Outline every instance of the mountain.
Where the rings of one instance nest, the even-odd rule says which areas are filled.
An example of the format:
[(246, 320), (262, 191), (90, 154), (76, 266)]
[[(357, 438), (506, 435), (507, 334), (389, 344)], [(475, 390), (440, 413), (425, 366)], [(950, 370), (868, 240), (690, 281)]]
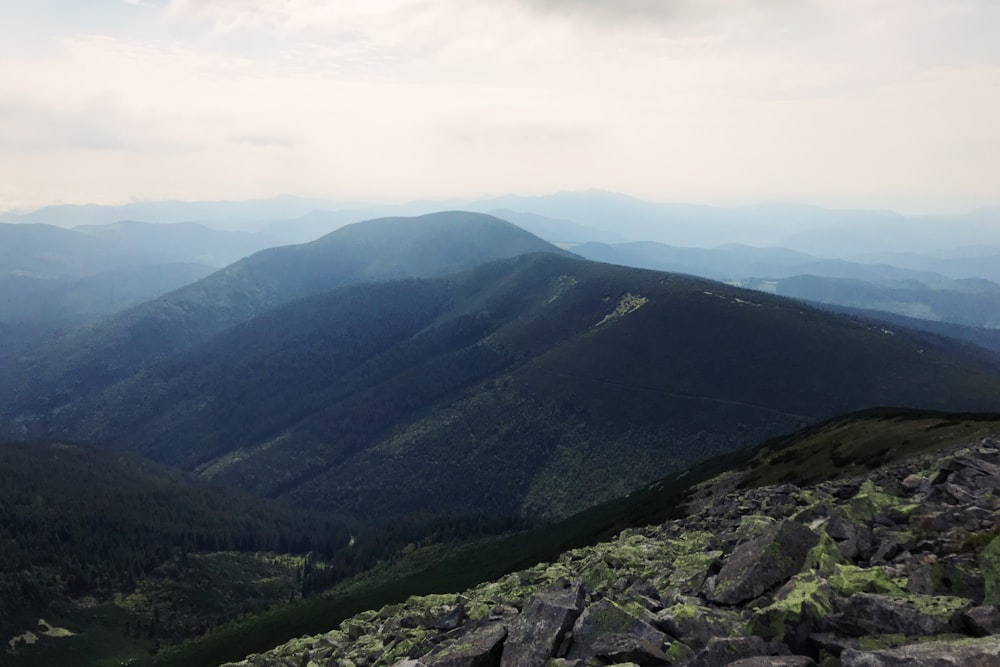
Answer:
[(15, 276), (42, 278), (80, 277), (127, 266), (129, 262), (120, 256), (116, 250), (100, 240), (82, 233), (47, 225), (0, 224), (0, 277)]
[(730, 245), (712, 249), (675, 247), (651, 242), (617, 244), (584, 243), (573, 247), (574, 253), (590, 259), (638, 267), (681, 272), (730, 282), (754, 289), (829, 305), (868, 310), (980, 328), (997, 328), (1000, 324), (1000, 285), (980, 278), (950, 278), (938, 273), (889, 265), (820, 259), (787, 249)]
[(132, 221), (122, 221), (105, 225), (77, 225), (73, 230), (102, 240), (119, 254), (138, 264), (158, 264), (184, 262), (220, 267), (230, 264), (257, 251), (280, 244), (277, 240), (262, 234), (218, 230), (194, 223), (156, 223)]
[(245, 225), (249, 223), (301, 216), (313, 210), (330, 207), (334, 202), (290, 196), (280, 196), (268, 199), (237, 201), (203, 201), (199, 202), (167, 201), (136, 202), (120, 205), (51, 205), (25, 214), (4, 213), (2, 218), (22, 223), (32, 223), (68, 227), (84, 225), (105, 225), (127, 220), (138, 220), (157, 223), (209, 222), (214, 225), (239, 223)]
[(615, 243), (624, 241), (620, 234), (580, 224), (569, 220), (557, 219), (531, 213), (520, 212), (507, 209), (490, 210), (490, 214), (513, 223), (530, 232), (550, 242), (565, 245), (593, 242)]
[(124, 222), (103, 226), (79, 227), (73, 230), (40, 224), (0, 224), (0, 357), (11, 355), (70, 328), (86, 323), (164, 294), (208, 275), (212, 270), (275, 243), (264, 236), (213, 230), (194, 224), (156, 224)]
[[(318, 294), (266, 312), (106, 388), (70, 383), (76, 392), (56, 402), (26, 393), (15, 412), (6, 404), (8, 427), (39, 435), (84, 440), (124, 448), (215, 480), (314, 509), (331, 508), (352, 516), (387, 517), (417, 511), (440, 517), (467, 510), (543, 518), (563, 516), (697, 461), (847, 410), (887, 403), (933, 408), (994, 409), (1000, 392), (1000, 366), (995, 356), (865, 324), (783, 299), (684, 276), (616, 267), (544, 252), (491, 263), (449, 277), (357, 285)], [(8, 376), (31, 381), (30, 368), (14, 368)], [(97, 354), (91, 363), (102, 368), (112, 361)]]
[(564, 252), (506, 222), (482, 214), (447, 212), (412, 218), (387, 218), (344, 227), (312, 243), (267, 249), (231, 265), (195, 283), (90, 326), (69, 333), (0, 363), (4, 377), (17, 378), (0, 389), (0, 414), (9, 414), (21, 405), (44, 410), (81, 395), (105, 387), (277, 305), (346, 284), (411, 276), (430, 276), (466, 268), (482, 262), (532, 252)]
[(957, 281), (965, 289), (932, 289), (921, 283), (879, 285), (860, 280), (842, 279), (809, 275), (803, 275), (778, 280), (758, 281), (746, 281), (746, 286), (808, 301), (890, 313), (910, 317), (990, 329), (1000, 329), (1000, 285), (981, 280)]

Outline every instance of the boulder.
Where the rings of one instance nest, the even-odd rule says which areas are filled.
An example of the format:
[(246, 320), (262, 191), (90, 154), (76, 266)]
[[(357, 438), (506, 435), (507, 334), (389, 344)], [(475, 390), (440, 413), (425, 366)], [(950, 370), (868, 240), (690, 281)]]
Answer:
[(743, 603), (758, 597), (768, 590), (787, 581), (801, 569), (809, 552), (819, 542), (819, 536), (808, 528), (793, 521), (787, 520), (767, 528), (757, 537), (737, 547), (728, 558), (718, 574), (706, 582), (705, 598), (715, 603), (733, 605)]
[(704, 648), (697, 652), (687, 664), (687, 667), (726, 667), (737, 660), (756, 657), (775, 656), (788, 653), (787, 648), (780, 645), (766, 642), (758, 636), (714, 638)]
[(737, 660), (728, 664), (727, 667), (816, 667), (815, 661), (810, 657), (799, 655), (793, 655), (789, 656), (774, 656), (746, 658)]
[(641, 665), (659, 665), (668, 664), (669, 660), (661, 648), (640, 637), (627, 634), (605, 634), (596, 639), (591, 646), (596, 656), (609, 660), (613, 663), (631, 662)]
[(868, 593), (858, 593), (847, 598), (837, 599), (833, 602), (837, 613), (829, 615), (826, 620), (837, 630), (845, 634), (857, 636), (884, 634), (900, 634), (908, 636), (930, 636), (956, 631), (960, 628), (959, 615), (973, 605), (969, 600), (947, 596), (931, 596), (908, 594), (900, 598)]
[(892, 649), (869, 651), (845, 650), (841, 655), (842, 667), (995, 667), (1000, 664), (1000, 638), (996, 637), (953, 641), (938, 641), (915, 644)]
[(741, 619), (736, 612), (727, 609), (702, 606), (697, 598), (687, 598), (657, 613), (654, 625), (673, 637), (680, 639), (689, 646), (696, 649), (704, 647), (712, 637), (730, 636), (736, 633), (741, 624)]
[(499, 667), (504, 640), (508, 634), (505, 626), (497, 624), (490, 624), (479, 627), (443, 643), (419, 660), (421, 667)]
[(622, 635), (634, 637), (662, 650), (669, 645), (669, 638), (650, 624), (631, 614), (615, 603), (605, 599), (585, 609), (573, 626), (572, 639), (565, 657), (572, 659), (588, 659), (596, 654), (596, 646), (600, 646), (602, 640), (611, 635)]
[(501, 662), (502, 667), (516, 667), (522, 665), (544, 664), (546, 660), (556, 656), (567, 632), (571, 628), (583, 609), (584, 590), (581, 582), (577, 581), (571, 584), (556, 585), (541, 594), (531, 598), (520, 615), (515, 618), (511, 623)]
[(971, 608), (960, 615), (963, 630), (968, 634), (978, 637), (993, 635), (1000, 635), (1000, 608), (993, 606), (982, 606)]

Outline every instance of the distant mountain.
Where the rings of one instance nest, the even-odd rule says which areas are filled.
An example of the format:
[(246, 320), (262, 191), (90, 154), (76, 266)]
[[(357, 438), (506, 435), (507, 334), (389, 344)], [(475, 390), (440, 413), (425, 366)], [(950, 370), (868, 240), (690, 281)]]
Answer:
[(204, 277), (215, 269), (277, 242), (266, 237), (238, 232), (225, 232), (190, 223), (160, 224), (122, 222), (109, 225), (79, 227), (73, 230), (40, 224), (0, 224), (0, 357), (12, 354), (62, 331), (156, 297)]
[(191, 283), (211, 273), (214, 268), (196, 264), (165, 264), (122, 268), (79, 278), (53, 278), (47, 279), (24, 276), (12, 276), (0, 277), (0, 358), (25, 350), (57, 334), (122, 310)]
[(136, 263), (157, 264), (180, 262), (196, 263), (216, 267), (222, 267), (265, 248), (282, 245), (277, 239), (261, 234), (218, 230), (194, 223), (159, 224), (146, 222), (124, 221), (105, 225), (92, 225), (76, 226), (74, 230), (100, 239), (122, 256)]
[(105, 225), (125, 220), (138, 220), (157, 223), (210, 222), (217, 225), (238, 223), (247, 228), (254, 222), (297, 217), (314, 210), (336, 206), (332, 201), (288, 196), (280, 196), (268, 199), (233, 201), (163, 201), (137, 202), (121, 205), (52, 205), (27, 213), (17, 214), (9, 212), (0, 215), (6, 221), (44, 224), (65, 227), (76, 227), (82, 225)]
[(467, 268), (483, 262), (530, 252), (565, 252), (506, 222), (483, 214), (448, 212), (413, 218), (388, 218), (347, 226), (309, 244), (268, 249), (240, 261), (193, 284), (91, 326), (74, 331), (0, 363), (6, 378), (17, 379), (0, 388), (0, 412), (8, 411), (15, 405), (55, 407), (79, 394), (103, 388), (275, 306), (346, 284), (411, 276), (430, 276)]
[(98, 239), (85, 234), (48, 225), (0, 224), (0, 278), (7, 276), (23, 276), (47, 279), (54, 278), (79, 277), (128, 266), (132, 263), (112, 247)]
[(890, 211), (838, 209), (779, 203), (727, 208), (679, 203), (654, 203), (610, 192), (589, 191), (585, 192), (565, 192), (535, 197), (509, 196), (475, 202), (467, 205), (474, 210), (506, 209), (568, 220), (604, 231), (617, 233), (632, 241), (656, 241), (676, 246), (711, 247), (732, 243), (748, 245), (785, 247), (820, 257), (847, 257), (861, 252), (930, 252), (946, 247), (1000, 243), (1000, 218), (988, 211), (976, 216), (928, 217), (904, 216)]
[(531, 213), (519, 212), (507, 209), (499, 209), (489, 212), (495, 216), (513, 223), (542, 238), (551, 242), (561, 244), (576, 244), (588, 242), (595, 242), (616, 243), (624, 240), (621, 235), (613, 231), (608, 231), (580, 224), (572, 221), (547, 217)]
[(804, 275), (775, 280), (746, 282), (745, 286), (804, 300), (868, 310), (881, 311), (909, 317), (991, 329), (1000, 329), (1000, 286), (986, 281), (968, 281), (963, 290), (932, 289), (920, 283), (880, 285), (865, 281), (809, 275)]
[[(562, 516), (694, 462), (850, 409), (889, 403), (934, 408), (988, 409), (1000, 406), (1000, 361), (994, 356), (862, 323), (783, 299), (689, 277), (615, 267), (544, 252), (488, 264), (466, 273), (435, 279), (358, 285), (320, 294), (263, 313), (161, 363), (152, 363), (106, 389), (63, 374), (61, 381), (76, 389), (54, 400), (35, 391), (5, 406), (8, 427), (110, 444), (267, 496), (284, 496), (300, 506), (375, 518), (410, 512), (446, 515), (462, 510), (524, 512), (529, 516)], [(91, 363), (101, 368), (120, 356), (121, 336), (91, 347)], [(6, 376), (30, 383), (31, 367), (5, 368)]]

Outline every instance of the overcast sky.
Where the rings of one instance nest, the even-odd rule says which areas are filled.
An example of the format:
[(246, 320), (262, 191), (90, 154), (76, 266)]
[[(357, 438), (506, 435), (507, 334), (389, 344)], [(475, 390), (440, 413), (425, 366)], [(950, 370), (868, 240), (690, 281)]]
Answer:
[(519, 194), (600, 188), (657, 200), (723, 204), (783, 200), (838, 206), (875, 206), (911, 212), (960, 210), (1000, 202), (1000, 7), (998, 0), (124, 0), (0, 0), (0, 210), (56, 203), (117, 203), (135, 199), (242, 199), (285, 193), (355, 199), (392, 199)]

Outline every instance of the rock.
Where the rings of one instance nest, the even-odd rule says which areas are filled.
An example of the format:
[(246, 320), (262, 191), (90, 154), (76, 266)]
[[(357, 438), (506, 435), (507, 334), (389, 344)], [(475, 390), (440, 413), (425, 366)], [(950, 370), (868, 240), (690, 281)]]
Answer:
[(819, 542), (819, 536), (801, 524), (786, 520), (776, 525), (767, 527), (759, 536), (737, 547), (726, 561), (718, 575), (706, 582), (705, 597), (712, 602), (731, 605), (739, 604), (761, 596), (764, 592), (788, 580), (800, 570), (811, 548)]
[(775, 656), (782, 654), (787, 654), (787, 650), (779, 645), (771, 644), (756, 636), (739, 637), (714, 638), (687, 663), (687, 667), (726, 667), (736, 660), (756, 657)]
[(959, 615), (971, 607), (972, 603), (965, 599), (946, 596), (929, 596), (909, 594), (900, 599), (878, 594), (858, 593), (847, 598), (835, 600), (836, 614), (829, 615), (827, 620), (837, 630), (846, 634), (857, 636), (872, 634), (900, 634), (908, 636), (931, 636), (956, 631), (960, 628)]
[(567, 631), (571, 628), (583, 609), (585, 593), (581, 581), (563, 586), (558, 585), (529, 600), (521, 614), (514, 619), (510, 625), (509, 635), (504, 648), (501, 664), (505, 667), (516, 667), (521, 665), (542, 664), (551, 657), (555, 657)]
[(625, 634), (607, 634), (601, 636), (593, 642), (592, 649), (596, 656), (609, 660), (615, 663), (626, 662), (633, 662), (639, 665), (656, 665), (667, 664), (669, 661), (665, 653), (657, 646), (637, 636)]
[(605, 599), (585, 609), (573, 626), (572, 639), (565, 657), (572, 659), (586, 659), (595, 655), (594, 646), (608, 635), (628, 635), (644, 641), (662, 650), (669, 642), (667, 636), (648, 623), (629, 613), (613, 602)]
[(982, 606), (972, 608), (964, 612), (960, 617), (963, 629), (968, 634), (978, 637), (993, 635), (1000, 635), (1000, 608), (993, 606)]
[(953, 641), (938, 641), (915, 644), (892, 649), (869, 651), (845, 650), (841, 655), (842, 667), (995, 667), (1000, 664), (1000, 638), (996, 637)]
[(826, 618), (833, 609), (833, 590), (829, 583), (817, 575), (811, 573), (797, 575), (778, 591), (773, 603), (755, 612), (748, 625), (748, 630), (765, 639), (783, 642), (797, 652), (805, 652), (810, 646), (809, 635), (826, 629)]
[(741, 620), (735, 612), (725, 609), (702, 606), (697, 598), (687, 598), (687, 599), (663, 610), (656, 615), (654, 625), (668, 634), (681, 640), (689, 646), (696, 649), (704, 647), (712, 637), (723, 636), (730, 636), (737, 632), (741, 624)]
[(438, 620), (436, 624), (436, 629), (443, 631), (453, 630), (460, 626), (463, 621), (467, 618), (467, 613), (464, 605), (460, 603), (453, 609)]
[(790, 656), (773, 656), (745, 658), (729, 663), (726, 667), (816, 667), (816, 662), (807, 656), (797, 655)]
[(440, 645), (418, 661), (422, 667), (497, 667), (500, 663), (504, 640), (507, 635), (507, 629), (501, 625), (490, 624), (475, 629)]
[(948, 556), (939, 560), (923, 563), (910, 572), (906, 587), (910, 592), (928, 595), (949, 595), (967, 598), (975, 602), (983, 601), (985, 593), (983, 576), (976, 571), (976, 564), (971, 557)]
[(991, 541), (984, 550), (980, 559), (984, 577), (985, 591), (984, 603), (988, 605), (1000, 606), (1000, 535)]

